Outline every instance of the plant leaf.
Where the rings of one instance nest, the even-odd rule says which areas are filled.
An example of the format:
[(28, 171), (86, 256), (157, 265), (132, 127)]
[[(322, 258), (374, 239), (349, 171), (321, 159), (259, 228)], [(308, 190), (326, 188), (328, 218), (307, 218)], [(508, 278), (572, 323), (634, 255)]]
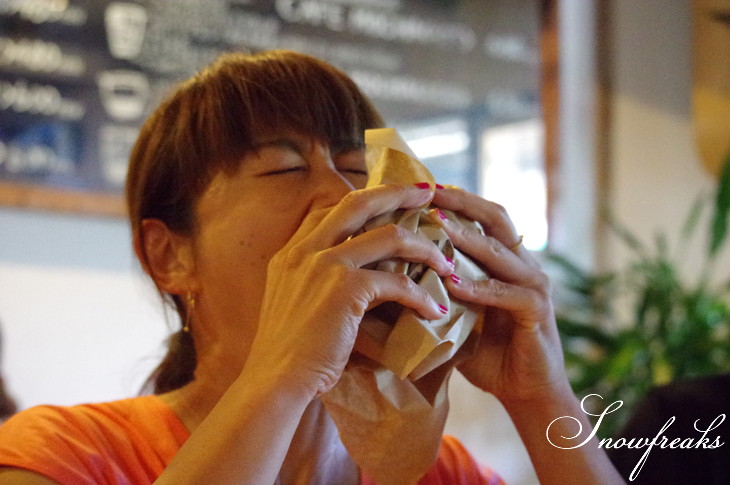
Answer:
[(603, 216), (607, 224), (620, 239), (630, 248), (639, 255), (645, 254), (646, 251), (643, 244), (639, 240), (629, 229), (618, 221), (608, 209), (603, 211)]
[(700, 217), (706, 201), (704, 196), (697, 197), (683, 223), (680, 235), (681, 242), (686, 242), (690, 239), (696, 228), (700, 219)]
[(730, 154), (724, 164), (719, 183), (715, 201), (715, 210), (712, 222), (712, 233), (710, 245), (710, 257), (714, 256), (723, 244), (728, 230), (728, 216), (730, 216)]
[(576, 339), (580, 338), (605, 348), (610, 348), (614, 346), (616, 342), (614, 336), (600, 328), (562, 316), (557, 317), (558, 327), (561, 335)]

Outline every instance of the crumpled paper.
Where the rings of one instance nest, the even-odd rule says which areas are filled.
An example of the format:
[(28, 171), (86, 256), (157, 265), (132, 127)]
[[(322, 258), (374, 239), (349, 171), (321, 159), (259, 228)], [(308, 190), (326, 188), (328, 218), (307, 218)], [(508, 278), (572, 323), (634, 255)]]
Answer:
[[(433, 464), (437, 456), (448, 409), (447, 383), (453, 368), (472, 353), (482, 329), (481, 313), (475, 307), (450, 297), (440, 277), (428, 266), (399, 259), (380, 261), (374, 269), (385, 271), (405, 273), (433, 296), (436, 301), (448, 308), (448, 313), (438, 320), (426, 320), (413, 310), (392, 302), (383, 304), (366, 313), (361, 324), (353, 354), (339, 382), (322, 400), (338, 428), (341, 439), (354, 461), (366, 475), (380, 485), (413, 485)], [(365, 136), (369, 178), (368, 186), (389, 183), (435, 183), (432, 176), (394, 129), (366, 130)], [(398, 210), (373, 219), (366, 224), (362, 231), (371, 230), (384, 224), (395, 223), (424, 235), (438, 246), (444, 254), (455, 262), (455, 274), (472, 279), (488, 279), (483, 270), (455, 248), (444, 231), (427, 216), (430, 206), (406, 210)], [(481, 230), (480, 226), (449, 211), (442, 211), (451, 219)]]

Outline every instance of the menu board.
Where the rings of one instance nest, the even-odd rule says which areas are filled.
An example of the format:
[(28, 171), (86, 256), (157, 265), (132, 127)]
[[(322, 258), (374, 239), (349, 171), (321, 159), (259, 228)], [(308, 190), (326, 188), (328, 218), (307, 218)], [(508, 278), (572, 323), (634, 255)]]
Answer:
[(372, 99), (390, 125), (449, 114), (479, 112), (488, 117), (520, 117), (537, 106), (539, 57), (538, 50), (540, 2), (536, 0), (167, 0), (128, 1), (78, 0), (0, 0), (0, 182), (85, 191), (120, 193), (126, 171), (128, 154), (143, 120), (174, 84), (188, 77), (224, 51), (298, 50), (326, 60), (348, 72)]

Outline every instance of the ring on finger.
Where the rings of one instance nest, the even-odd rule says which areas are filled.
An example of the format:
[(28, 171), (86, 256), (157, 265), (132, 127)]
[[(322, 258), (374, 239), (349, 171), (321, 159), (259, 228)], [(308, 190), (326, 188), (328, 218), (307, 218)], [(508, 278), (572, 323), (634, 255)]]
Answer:
[(518, 241), (512, 245), (508, 248), (510, 251), (514, 252), (522, 245), (524, 237), (523, 235), (520, 235)]

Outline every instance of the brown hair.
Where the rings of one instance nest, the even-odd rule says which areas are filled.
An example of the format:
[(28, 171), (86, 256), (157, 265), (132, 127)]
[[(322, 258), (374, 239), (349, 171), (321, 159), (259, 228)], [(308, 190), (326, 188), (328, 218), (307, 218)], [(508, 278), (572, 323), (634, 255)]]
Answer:
[[(5, 420), (14, 414), (17, 410), (17, 406), (14, 400), (10, 394), (6, 391), (2, 375), (0, 375), (0, 424)], [(0, 350), (2, 350), (2, 334), (0, 331)]]
[[(243, 156), (253, 150), (254, 144), (262, 135), (284, 129), (290, 129), (322, 141), (332, 146), (342, 143), (362, 142), (364, 129), (382, 126), (382, 120), (370, 102), (347, 75), (330, 65), (307, 55), (286, 51), (270, 51), (252, 55), (226, 53), (204, 70), (178, 87), (151, 115), (143, 125), (131, 155), (126, 187), (127, 206), (134, 237), (138, 244), (140, 261), (145, 269), (148, 265), (140, 230), (143, 219), (160, 219), (173, 231), (190, 235), (195, 231), (195, 203), (217, 172), (234, 172)], [(157, 394), (181, 387), (193, 379), (196, 362), (194, 343), (190, 334), (180, 331), (170, 336), (168, 354), (147, 381)], [(160, 292), (164, 301), (174, 307), (184, 323), (187, 310), (180, 297)]]

